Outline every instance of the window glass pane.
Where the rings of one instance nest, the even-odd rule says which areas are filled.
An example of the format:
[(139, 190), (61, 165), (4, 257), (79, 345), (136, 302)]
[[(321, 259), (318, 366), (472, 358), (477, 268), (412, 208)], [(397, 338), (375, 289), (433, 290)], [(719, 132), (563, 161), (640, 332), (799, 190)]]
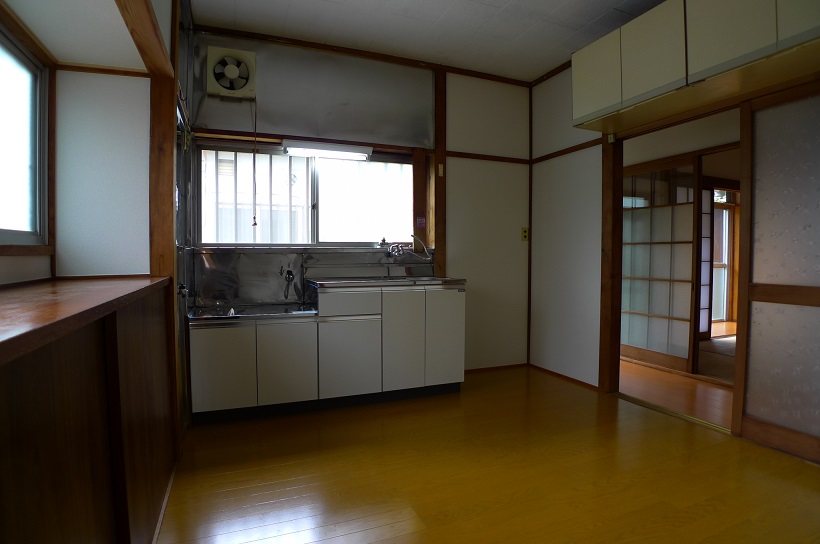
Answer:
[(320, 242), (377, 242), (384, 238), (390, 242), (409, 242), (413, 231), (412, 212), (412, 166), (403, 164), (327, 159), (316, 159), (319, 197), (318, 230)]
[(3, 104), (3, 129), (0, 135), (0, 147), (3, 151), (3, 173), (0, 179), (0, 229), (29, 232), (38, 232), (37, 196), (36, 129), (36, 80), (34, 74), (6, 49), (0, 45), (0, 71), (3, 75), (4, 83), (0, 88), (0, 100)]

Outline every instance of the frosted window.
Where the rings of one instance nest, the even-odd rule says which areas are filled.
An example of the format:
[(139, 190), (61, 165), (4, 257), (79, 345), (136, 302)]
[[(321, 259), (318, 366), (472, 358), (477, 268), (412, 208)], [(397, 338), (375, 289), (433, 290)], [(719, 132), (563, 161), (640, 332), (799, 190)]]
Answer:
[(672, 283), (672, 299), (671, 303), (672, 309), (671, 313), (672, 317), (684, 319), (689, 319), (691, 298), (691, 284), (685, 283)]
[(652, 208), (651, 225), (651, 242), (670, 242), (672, 239), (672, 207)]
[(650, 245), (635, 245), (631, 246), (632, 260), (632, 276), (637, 277), (648, 278), (650, 275)]
[(723, 321), (721, 320), (726, 320), (726, 300), (727, 296), (726, 289), (727, 269), (723, 268), (715, 268), (713, 272), (714, 283), (713, 288), (712, 311), (712, 320)]
[(669, 348), (669, 353), (677, 357), (688, 358), (689, 350), (689, 322), (671, 320), (670, 323)]
[(710, 317), (708, 309), (701, 309), (700, 312), (700, 323), (699, 332), (708, 332), (710, 325)]
[(670, 301), (670, 282), (664, 282), (652, 281), (650, 284), (650, 314), (665, 316), (670, 315), (671, 310)]
[(675, 206), (673, 209), (673, 241), (691, 241), (693, 238), (693, 206), (689, 204), (687, 205)]
[(670, 278), (671, 272), (671, 264), (672, 246), (667, 244), (663, 245), (651, 245), (651, 257), (650, 270), (652, 278), (665, 279)]
[(665, 319), (649, 318), (648, 328), (647, 349), (663, 353), (667, 353), (669, 344), (669, 321)]
[(0, 99), (3, 104), (3, 130), (0, 134), (0, 147), (4, 155), (2, 176), (0, 176), (0, 245), (41, 244), (45, 241), (42, 235), (44, 231), (43, 211), (44, 193), (40, 188), (39, 145), (40, 108), (39, 103), (39, 70), (30, 63), (18, 49), (6, 41), (5, 37), (0, 31), (0, 68), (4, 81), (0, 89)]
[(624, 245), (622, 255), (622, 275), (625, 277), (629, 277), (633, 276), (632, 271), (632, 250), (633, 246), (628, 245)]
[(746, 393), (746, 411), (748, 415), (767, 422), (811, 435), (820, 438), (820, 337), (820, 308), (801, 306), (754, 302), (751, 306), (749, 352)]
[(626, 243), (632, 242), (632, 216), (633, 212), (628, 209), (624, 209), (623, 214), (623, 242)]
[(682, 280), (690, 280), (692, 275), (692, 244), (675, 244), (670, 247), (672, 247), (673, 259), (673, 271), (672, 275), (673, 279)]
[(650, 224), (651, 210), (647, 208), (642, 209), (637, 209), (631, 212), (632, 216), (632, 231), (631, 242), (650, 242)]
[(630, 297), (631, 295), (630, 306), (630, 311), (645, 313), (649, 313), (649, 281), (632, 280), (631, 283)]
[(631, 314), (630, 317), (628, 344), (640, 348), (647, 348), (648, 317), (644, 316)]
[(631, 314), (623, 313), (621, 315), (621, 344), (629, 344), (629, 328)]
[(631, 290), (632, 280), (623, 280), (622, 285), (622, 296), (621, 307), (622, 311), (631, 311)]
[(755, 114), (754, 157), (754, 201), (752, 282), (759, 283), (820, 286), (820, 129), (820, 95), (760, 111)]

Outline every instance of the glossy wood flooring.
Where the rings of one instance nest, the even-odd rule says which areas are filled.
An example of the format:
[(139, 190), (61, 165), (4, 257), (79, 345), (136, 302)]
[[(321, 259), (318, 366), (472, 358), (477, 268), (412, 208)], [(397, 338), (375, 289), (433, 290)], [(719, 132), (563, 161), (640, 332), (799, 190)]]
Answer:
[(468, 374), (461, 393), (235, 423), (200, 426), (190, 430), (171, 493), (158, 542), (238, 543), (242, 542), (527, 543), (659, 542), (770, 543), (818, 542), (820, 538), (820, 467), (695, 424), (572, 383), (527, 366)]
[(657, 369), (622, 360), (620, 367), (620, 392), (629, 396), (666, 409), (720, 426), (727, 429), (731, 426), (733, 392), (731, 388), (704, 381), (697, 378)]

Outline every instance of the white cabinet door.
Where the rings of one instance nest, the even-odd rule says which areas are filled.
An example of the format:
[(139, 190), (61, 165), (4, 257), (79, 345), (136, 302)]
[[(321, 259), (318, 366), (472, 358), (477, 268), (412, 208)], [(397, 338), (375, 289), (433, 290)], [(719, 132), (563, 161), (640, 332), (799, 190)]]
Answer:
[(620, 28), (578, 51), (572, 55), (573, 124), (579, 124), (615, 111), (621, 107), (622, 96), (621, 91), (621, 55)]
[(425, 386), (425, 290), (421, 288), (396, 290), (384, 289), (382, 293), (382, 354), (383, 390), (388, 391)]
[(820, 37), (820, 3), (816, 0), (777, 0), (777, 25), (778, 49), (782, 50), (811, 40)]
[(466, 292), (464, 288), (428, 288), (426, 290), (426, 346), (425, 385), (434, 385), (461, 382), (464, 380), (465, 333), (465, 306)]
[(775, 52), (777, 47), (777, 23), (776, 0), (686, 0), (687, 47), (689, 82), (690, 84), (764, 57)]
[(626, 107), (681, 87), (686, 84), (686, 45), (684, 11), (684, 0), (668, 0), (621, 27), (621, 60), (623, 100), (622, 107)]
[(381, 319), (377, 317), (359, 319), (353, 318), (320, 318), (319, 325), (319, 398), (329, 398), (378, 392), (382, 389), (381, 358)]
[(258, 404), (265, 405), (318, 399), (318, 347), (317, 324), (314, 320), (304, 322), (258, 323), (256, 340), (257, 356)]
[(192, 409), (194, 413), (201, 412), (253, 406), (257, 405), (256, 357), (256, 332), (255, 323), (245, 324), (233, 324), (220, 327), (211, 325), (207, 328), (190, 328), (190, 370)]

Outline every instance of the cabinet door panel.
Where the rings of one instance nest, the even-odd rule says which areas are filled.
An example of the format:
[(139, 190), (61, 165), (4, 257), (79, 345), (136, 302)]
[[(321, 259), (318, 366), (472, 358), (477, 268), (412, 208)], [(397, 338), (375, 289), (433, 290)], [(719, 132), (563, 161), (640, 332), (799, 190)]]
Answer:
[(318, 349), (317, 326), (315, 322), (299, 323), (261, 323), (257, 325), (257, 356), (258, 404), (263, 405), (313, 400), (318, 398)]
[(686, 85), (686, 48), (683, 0), (668, 0), (623, 26), (621, 30), (623, 108)]
[(620, 28), (575, 53), (572, 56), (573, 123), (578, 124), (619, 109), (621, 105), (621, 63)]
[(722, 0), (718, 2), (711, 0), (686, 0), (686, 11), (688, 68), (690, 84), (764, 57), (776, 51), (777, 31), (776, 0)]
[(190, 331), (191, 391), (193, 413), (198, 412), (255, 406), (257, 402), (256, 373), (256, 330), (254, 324), (247, 326), (240, 326), (220, 328), (194, 329)]
[(319, 398), (329, 398), (379, 392), (382, 386), (381, 361), (381, 319), (351, 319), (345, 320), (319, 321)]
[(383, 291), (382, 296), (382, 346), (383, 390), (387, 391), (425, 386), (425, 292), (422, 288), (417, 290)]
[(465, 306), (466, 294), (464, 290), (454, 289), (427, 289), (426, 294), (426, 346), (425, 385), (434, 385), (461, 382), (464, 380), (465, 333)]

